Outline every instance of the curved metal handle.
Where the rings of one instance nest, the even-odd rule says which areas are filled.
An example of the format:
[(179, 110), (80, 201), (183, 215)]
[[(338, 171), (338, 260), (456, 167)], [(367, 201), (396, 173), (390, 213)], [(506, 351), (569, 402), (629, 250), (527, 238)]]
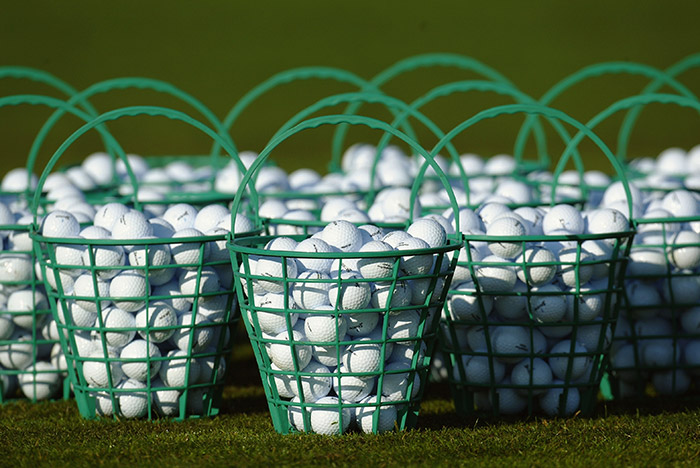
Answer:
[[(624, 118), (618, 134), (618, 140), (617, 145), (619, 158), (625, 160), (627, 156), (628, 145), (631, 132), (635, 126), (640, 113), (644, 107), (634, 108), (629, 109)], [(665, 74), (670, 77), (674, 78), (686, 71), (692, 68), (700, 67), (700, 54), (692, 54), (666, 69)], [(651, 94), (655, 93), (665, 84), (662, 79), (657, 78), (646, 86), (640, 94)]]
[[(647, 93), (622, 99), (614, 103), (599, 113), (586, 123), (586, 126), (592, 130), (598, 125), (616, 113), (625, 110), (638, 108), (642, 108), (651, 103), (670, 104), (694, 109), (700, 113), (700, 103), (698, 100), (673, 94), (655, 94)], [(579, 144), (583, 137), (580, 131), (572, 139), (569, 145), (575, 147)]]
[[(341, 124), (360, 125), (390, 133), (408, 145), (425, 159), (427, 165), (433, 168), (448, 194), (452, 206), (455, 212), (455, 221), (459, 226), (459, 207), (447, 177), (431, 155), (417, 142), (387, 123), (372, 118), (352, 115), (327, 115), (306, 120), (287, 130), (269, 142), (245, 174), (232, 203), (232, 215), (231, 220), (233, 228), (237, 214), (240, 208), (244, 193), (251, 181), (269, 157), (272, 151), (284, 141), (296, 134), (309, 129), (317, 128), (324, 125), (337, 125)], [(412, 191), (416, 194), (422, 181), (416, 177)], [(262, 228), (262, 223), (256, 211), (255, 216), (256, 227)], [(410, 213), (412, 214), (416, 196), (411, 199)], [(413, 219), (409, 219), (406, 223), (410, 223)]]
[[(491, 92), (512, 97), (519, 103), (536, 103), (534, 99), (508, 84), (489, 81), (466, 80), (441, 85), (432, 89), (411, 103), (411, 108), (418, 109), (440, 97), (446, 97), (458, 92), (463, 93), (472, 91), (485, 92)], [(546, 148), (546, 138), (541, 124), (538, 119), (535, 123), (535, 137), (538, 145), (541, 149), (539, 153), (543, 167), (549, 167), (549, 159)], [(457, 165), (467, 198), (467, 204), (470, 204), (469, 177), (465, 172), (458, 157), (452, 157)], [(570, 137), (561, 123), (554, 119), (548, 119), (551, 124), (560, 135), (565, 143), (569, 141)], [(389, 135), (385, 134), (378, 148), (383, 149), (384, 145), (388, 144)], [(583, 167), (577, 150), (574, 159), (578, 167)], [(401, 117), (392, 123), (396, 127), (406, 116), (405, 112)], [(454, 149), (450, 140), (447, 144), (448, 151), (453, 154), (450, 148)]]
[[(440, 139), (445, 134), (433, 121), (418, 111), (413, 109), (403, 101), (386, 95), (368, 92), (357, 92), (355, 93), (345, 93), (327, 97), (320, 100), (298, 113), (284, 124), (271, 139), (272, 141), (286, 131), (324, 108), (333, 107), (339, 104), (356, 102), (382, 104), (391, 111), (402, 110), (404, 115), (410, 115), (414, 117)], [(376, 195), (375, 178), (377, 166), (383, 147), (377, 150), (370, 174), (370, 188), (366, 199), (368, 206), (373, 202)], [(410, 126), (406, 126), (403, 131), (415, 141), (420, 142)], [(458, 154), (451, 144), (448, 148), (454, 158), (458, 158)], [(400, 126), (392, 123), (393, 127), (397, 128)], [(391, 135), (385, 132), (384, 136)], [(396, 116), (400, 114), (395, 111)]]
[[(213, 130), (199, 121), (182, 112), (162, 107), (152, 106), (133, 106), (114, 110), (102, 114), (79, 128), (65, 140), (52, 156), (41, 175), (33, 201), (33, 209), (36, 225), (36, 213), (39, 205), (41, 189), (46, 179), (60, 158), (71, 145), (83, 135), (92, 129), (98, 127), (104, 123), (122, 118), (145, 115), (150, 116), (162, 116), (171, 120), (180, 121), (198, 129), (220, 144), (239, 166), (239, 170), (246, 171), (237, 156), (236, 150), (226, 140)], [(125, 155), (123, 153), (118, 155), (124, 163), (134, 188), (133, 198), (136, 207), (141, 208), (138, 199), (138, 184)], [(257, 196), (254, 187), (250, 190), (252, 199), (257, 203)]]
[[(7, 106), (30, 105), (39, 105), (60, 110), (75, 116), (88, 123), (94, 117), (89, 114), (59, 99), (47, 96), (37, 95), (13, 95), (0, 98), (0, 108)], [(124, 153), (121, 147), (106, 128), (101, 127), (97, 129), (104, 141), (117, 152)], [(28, 158), (26, 165), (26, 169), (29, 175), (30, 181), (34, 168), (36, 158)], [(24, 195), (27, 200), (31, 198), (35, 191), (31, 189), (31, 184), (27, 183), (27, 188)], [(37, 192), (41, 192), (37, 186)]]
[[(361, 90), (368, 90), (374, 88), (369, 82), (353, 73), (342, 69), (329, 67), (302, 67), (284, 71), (274, 75), (256, 86), (239, 99), (227, 114), (222, 122), (223, 127), (228, 134), (232, 127), (244, 110), (248, 108), (253, 102), (266, 93), (282, 85), (291, 83), (297, 81), (309, 80), (314, 79), (335, 81), (341, 83), (347, 83), (355, 86)], [(214, 155), (219, 152), (220, 147), (216, 143), (212, 147), (211, 151)]]
[[(4, 66), (0, 68), (0, 79), (6, 78), (25, 79), (48, 85), (70, 97), (76, 94), (77, 90), (62, 80), (45, 71), (28, 67), (16, 66)], [(95, 112), (95, 109), (89, 108), (89, 103), (85, 103), (87, 112)]]
[[(19, 79), (24, 79), (48, 85), (61, 92), (67, 96), (71, 97), (77, 94), (77, 90), (64, 81), (45, 71), (29, 67), (17, 66), (5, 66), (0, 68), (0, 79), (8, 78)], [(81, 100), (79, 103), (86, 112), (92, 116), (98, 115), (97, 110), (86, 100)], [(28, 186), (31, 185), (31, 173), (28, 173)]]
[[(652, 79), (657, 79), (670, 86), (682, 95), (689, 97), (695, 97), (691, 91), (679, 82), (658, 69), (648, 65), (630, 62), (606, 62), (585, 67), (572, 74), (560, 81), (547, 91), (538, 102), (543, 105), (549, 105), (554, 99), (573, 86), (590, 78), (616, 74), (626, 74), (643, 76)], [(536, 116), (529, 116), (524, 123), (516, 139), (516, 149), (523, 148), (531, 128), (533, 120), (537, 118)]]
[[(485, 64), (469, 56), (445, 53), (431, 53), (413, 56), (399, 61), (381, 72), (371, 79), (370, 83), (378, 89), (387, 82), (405, 73), (423, 68), (442, 67), (455, 68), (474, 72), (494, 81), (514, 86), (512, 82), (499, 72)], [(347, 126), (341, 125), (336, 130), (333, 137), (333, 164), (330, 168), (331, 171), (338, 171), (340, 167), (339, 163), (341, 150), (342, 150), (347, 132)], [(361, 108), (361, 103), (350, 104), (344, 111), (345, 114), (353, 115)]]
[[(458, 125), (445, 136), (432, 150), (430, 154), (436, 154), (451, 140), (480, 121), (495, 118), (502, 115), (524, 114), (539, 115), (549, 118), (556, 119), (573, 126), (584, 136), (588, 137), (604, 154), (616, 172), (623, 185), (627, 199), (629, 212), (629, 219), (632, 220), (632, 199), (624, 168), (605, 143), (590, 129), (580, 122), (561, 111), (539, 104), (513, 104), (495, 107), (482, 111)], [(559, 160), (555, 170), (552, 188), (552, 194), (554, 194), (559, 178), (571, 156), (573, 147), (572, 142), (567, 146)], [(556, 203), (554, 197), (552, 197), (552, 204)]]
[[(214, 113), (199, 100), (169, 83), (164, 81), (147, 78), (131, 77), (122, 77), (98, 82), (75, 94), (69, 99), (68, 104), (74, 104), (78, 102), (86, 102), (93, 96), (115, 90), (133, 89), (150, 90), (169, 95), (176, 98), (189, 105), (203, 115), (216, 130), (235, 148), (235, 145), (219, 120)], [(32, 146), (29, 157), (33, 161), (36, 157), (47, 135), (64, 113), (60, 108), (47, 120), (37, 135)], [(218, 161), (218, 154), (211, 154), (211, 167), (217, 167)]]

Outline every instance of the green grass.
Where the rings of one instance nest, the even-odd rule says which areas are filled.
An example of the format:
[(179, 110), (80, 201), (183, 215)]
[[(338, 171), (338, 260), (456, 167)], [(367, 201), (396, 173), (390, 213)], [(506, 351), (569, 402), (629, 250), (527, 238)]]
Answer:
[(592, 418), (552, 419), (514, 419), (503, 421), (457, 418), (446, 385), (432, 385), (423, 405), (418, 429), (376, 436), (353, 433), (338, 437), (328, 437), (305, 434), (284, 436), (274, 433), (250, 347), (241, 343), (231, 365), (232, 383), (226, 390), (222, 414), (216, 418), (181, 423), (162, 421), (83, 421), (72, 401), (49, 402), (33, 405), (26, 402), (12, 402), (0, 408), (0, 440), (3, 446), (0, 466), (132, 466), (311, 465), (451, 465), (522, 466), (567, 465), (593, 466), (604, 465), (700, 465), (700, 398), (694, 397), (670, 401), (640, 400), (623, 404), (601, 403)]

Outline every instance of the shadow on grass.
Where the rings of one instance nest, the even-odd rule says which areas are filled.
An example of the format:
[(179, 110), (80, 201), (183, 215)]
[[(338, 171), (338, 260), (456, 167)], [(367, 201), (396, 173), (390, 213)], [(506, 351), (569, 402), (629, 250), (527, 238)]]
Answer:
[[(243, 326), (237, 329), (234, 351), (230, 364), (231, 368), (227, 374), (227, 385), (224, 390), (221, 414), (252, 414), (261, 413), (268, 414), (269, 411), (253, 351)], [(427, 387), (417, 424), (417, 429), (468, 428), (491, 427), (501, 425), (519, 424), (523, 422), (550, 419), (542, 414), (511, 416), (506, 415), (496, 416), (489, 412), (483, 412), (465, 415), (457, 414), (448, 383), (431, 383)], [(700, 392), (678, 397), (655, 396), (630, 398), (617, 401), (599, 401), (589, 416), (578, 414), (572, 417), (579, 419), (597, 419), (609, 416), (649, 416), (672, 413), (692, 412), (700, 409)]]
[[(449, 387), (446, 383), (432, 383), (428, 387), (426, 397), (423, 402), (418, 420), (417, 429), (437, 430), (445, 428), (478, 428), (520, 424), (524, 422), (533, 422), (544, 420), (559, 419), (548, 417), (540, 413), (536, 413), (531, 416), (525, 415), (517, 415), (513, 416), (505, 415), (496, 416), (490, 412), (476, 412), (472, 414), (457, 414)], [(694, 412), (700, 410), (700, 394), (694, 393), (676, 397), (658, 396), (637, 397), (616, 401), (598, 401), (590, 415), (577, 414), (568, 419), (602, 419), (612, 416), (631, 416), (635, 417)]]

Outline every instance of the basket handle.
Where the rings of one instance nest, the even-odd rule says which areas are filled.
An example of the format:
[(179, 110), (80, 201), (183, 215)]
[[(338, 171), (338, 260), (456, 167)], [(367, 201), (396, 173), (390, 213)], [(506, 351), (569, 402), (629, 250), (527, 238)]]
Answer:
[[(90, 114), (71, 105), (65, 101), (52, 97), (40, 95), (13, 95), (0, 98), (0, 108), (7, 106), (32, 105), (38, 105), (60, 110), (75, 116), (87, 123), (93, 118)], [(118, 153), (124, 154), (122, 148), (106, 128), (101, 127), (97, 129), (106, 145), (114, 149)], [(34, 167), (35, 157), (34, 160), (28, 159), (26, 168), (31, 177)], [(26, 200), (30, 200), (34, 193), (29, 183), (24, 195)]]
[[(682, 95), (689, 97), (695, 97), (689, 89), (669, 75), (656, 68), (644, 64), (629, 62), (607, 62), (591, 65), (583, 68), (563, 79), (549, 89), (539, 100), (540, 104), (547, 106), (557, 97), (570, 88), (588, 79), (607, 75), (620, 74), (638, 75), (661, 81), (670, 86)], [(528, 116), (522, 126), (516, 139), (515, 152), (517, 158), (521, 157), (533, 123), (537, 116)]]
[[(512, 97), (519, 103), (536, 103), (532, 97), (507, 84), (484, 81), (469, 80), (450, 83), (436, 87), (414, 101), (411, 105), (415, 107), (420, 107), (439, 97), (444, 97), (459, 92), (465, 92), (476, 90), (483, 92), (493, 92)], [(540, 152), (540, 163), (547, 169), (551, 163), (546, 146), (546, 137), (540, 121), (538, 119), (533, 122), (536, 142), (544, 150)], [(573, 153), (575, 167), (579, 173), (581, 180), (584, 197), (587, 193), (587, 188), (583, 181), (584, 166), (578, 148), (574, 148)], [(566, 129), (558, 119), (547, 119), (550, 124), (560, 136), (565, 144), (569, 142), (571, 137)], [(470, 204), (470, 193), (468, 187), (469, 176), (465, 173), (460, 161), (456, 160), (457, 164), (467, 197), (467, 204)], [(448, 141), (448, 148), (453, 142)], [(517, 163), (523, 163), (519, 159)]]
[[(630, 135), (643, 108), (633, 108), (628, 110), (625, 116), (618, 135), (617, 150), (618, 156), (622, 161), (626, 160), (628, 146)], [(700, 54), (692, 54), (666, 69), (665, 74), (670, 77), (674, 78), (686, 71), (692, 68), (700, 67)], [(659, 77), (647, 85), (640, 94), (651, 94), (655, 93), (665, 84), (663, 79)]]
[[(525, 103), (535, 103), (534, 99), (509, 84), (490, 81), (476, 80), (465, 80), (437, 86), (412, 102), (411, 107), (418, 110), (425, 105), (439, 98), (449, 96), (456, 93), (464, 93), (472, 91), (485, 92), (492, 92), (514, 98), (516, 102)], [(535, 123), (535, 138), (538, 144), (540, 161), (544, 167), (548, 167), (550, 163), (546, 145), (546, 138), (541, 124), (538, 119)], [(469, 177), (465, 172), (458, 157), (455, 153), (452, 141), (447, 143), (447, 148), (460, 174), (467, 198), (467, 204), (470, 204)], [(569, 140), (569, 135), (558, 120), (550, 120), (551, 124), (560, 134), (565, 141)], [(389, 141), (391, 136), (385, 133), (379, 145), (380, 151)], [(391, 124), (395, 126), (399, 125), (408, 114), (404, 114)], [(576, 155), (579, 161), (581, 156)]]
[[(618, 112), (631, 109), (640, 109), (651, 103), (669, 104), (673, 104), (681, 107), (692, 108), (700, 113), (700, 101), (690, 98), (673, 94), (659, 94), (647, 93), (622, 99), (614, 103), (599, 113), (586, 123), (586, 127), (594, 130), (596, 126)], [(567, 155), (570, 148), (574, 148), (579, 144), (583, 137), (580, 131), (572, 139), (567, 150)]]
[[(494, 107), (480, 112), (456, 126), (434, 147), (430, 154), (437, 154), (447, 143), (470, 127), (483, 120), (495, 118), (502, 115), (510, 115), (522, 113), (532, 115), (539, 115), (551, 119), (557, 119), (578, 129), (580, 134), (589, 138), (604, 154), (614, 169), (622, 183), (627, 198), (630, 223), (632, 219), (632, 198), (628, 183), (623, 166), (603, 141), (590, 129), (580, 122), (561, 111), (539, 104), (512, 104)], [(564, 169), (573, 149), (572, 141), (568, 145), (558, 163), (554, 174), (552, 190), (553, 195), (560, 175)], [(553, 198), (551, 204), (556, 203)]]
[[(483, 63), (471, 57), (463, 55), (446, 53), (430, 53), (409, 57), (398, 62), (384, 70), (371, 79), (370, 83), (378, 89), (391, 80), (405, 73), (423, 68), (440, 67), (455, 68), (474, 72), (494, 81), (514, 86), (512, 82), (499, 72)], [(348, 128), (343, 124), (336, 128), (333, 138), (333, 157), (330, 170), (336, 172), (340, 170), (341, 151), (343, 147)], [(355, 103), (350, 105), (344, 110), (343, 114), (354, 115), (359, 109), (362, 103)]]
[[(67, 102), (73, 105), (78, 102), (88, 102), (88, 99), (96, 95), (106, 93), (113, 90), (138, 89), (143, 90), (151, 90), (169, 95), (176, 98), (189, 105), (200, 113), (210, 124), (215, 129), (235, 148), (235, 145), (219, 120), (212, 111), (196, 98), (167, 82), (148, 78), (130, 77), (123, 77), (95, 83), (84, 90), (75, 94)], [(37, 135), (30, 151), (29, 159), (33, 166), (34, 162), (41, 147), (49, 132), (64, 113), (60, 108), (47, 120)], [(218, 167), (218, 154), (211, 154), (211, 161), (212, 167)]]
[[(320, 100), (298, 113), (289, 120), (273, 135), (272, 140), (299, 123), (307, 119), (320, 110), (325, 108), (337, 106), (338, 104), (359, 102), (366, 103), (377, 103), (383, 105), (393, 112), (399, 109), (403, 111), (403, 115), (410, 114), (427, 127), (439, 139), (445, 134), (435, 123), (426, 116), (418, 111), (413, 109), (403, 101), (385, 94), (369, 92), (357, 92), (355, 93), (345, 93), (327, 97)], [(378, 148), (373, 164), (370, 176), (370, 189), (366, 200), (369, 205), (376, 197), (376, 189), (374, 185), (377, 164), (383, 148)], [(414, 140), (419, 141), (412, 128), (407, 125), (403, 131)], [(451, 144), (448, 149), (454, 157), (459, 157)], [(397, 129), (398, 125), (392, 124)]]
[[(36, 226), (37, 222), (36, 216), (39, 204), (41, 191), (46, 179), (60, 158), (73, 143), (90, 130), (110, 121), (118, 120), (123, 117), (129, 117), (145, 115), (150, 116), (162, 116), (171, 120), (180, 121), (198, 129), (220, 144), (239, 166), (239, 170), (246, 171), (238, 158), (235, 149), (223, 137), (207, 126), (199, 121), (180, 111), (156, 106), (132, 106), (106, 112), (95, 118), (78, 129), (65, 140), (52, 156), (41, 175), (33, 200), (33, 209)], [(138, 183), (124, 153), (118, 155), (125, 165), (134, 189), (132, 196), (135, 207), (140, 210), (140, 203), (138, 199)], [(257, 204), (257, 194), (254, 187), (250, 190), (251, 199)]]
[[(48, 85), (61, 92), (67, 96), (71, 97), (77, 94), (77, 90), (64, 81), (45, 71), (29, 67), (17, 66), (5, 66), (0, 68), (0, 79), (8, 78), (19, 79), (24, 79)], [(83, 100), (79, 103), (86, 112), (92, 116), (98, 115), (97, 110), (87, 101)], [(31, 186), (31, 171), (28, 171), (28, 179), (27, 186)]]
[[(343, 115), (329, 115), (317, 117), (306, 120), (287, 130), (269, 142), (245, 174), (233, 200), (231, 222), (233, 228), (243, 197), (246, 188), (269, 157), (272, 151), (285, 140), (294, 135), (303, 131), (320, 127), (324, 125), (337, 125), (341, 124), (360, 125), (390, 133), (405, 143), (414, 151), (426, 159), (426, 166), (432, 167), (445, 188), (455, 213), (455, 221), (459, 226), (459, 207), (447, 177), (431, 155), (417, 142), (399, 130), (382, 121), (368, 117), (342, 114)], [(413, 186), (413, 193), (417, 194), (422, 181), (417, 177)], [(262, 225), (256, 209), (254, 223), (259, 229)], [(416, 198), (413, 196), (411, 202), (411, 219), (407, 220), (408, 225), (412, 220), (412, 210)], [(454, 239), (458, 238), (456, 233)]]
[[(274, 75), (256, 86), (250, 90), (234, 104), (222, 122), (223, 127), (227, 133), (229, 132), (242, 113), (256, 100), (268, 92), (282, 85), (288, 84), (293, 82), (313, 79), (328, 80), (350, 84), (362, 90), (373, 89), (372, 85), (366, 80), (353, 73), (342, 69), (330, 67), (319, 67), (304, 67), (287, 70)], [(211, 150), (212, 154), (218, 153), (220, 149), (219, 145), (214, 143)]]
[[(71, 97), (77, 94), (77, 90), (64, 81), (45, 71), (28, 67), (18, 66), (4, 66), (0, 68), (0, 79), (9, 78), (20, 79), (24, 79), (48, 85), (61, 92), (67, 96)], [(79, 102), (87, 112), (97, 116), (97, 111), (86, 101)]]

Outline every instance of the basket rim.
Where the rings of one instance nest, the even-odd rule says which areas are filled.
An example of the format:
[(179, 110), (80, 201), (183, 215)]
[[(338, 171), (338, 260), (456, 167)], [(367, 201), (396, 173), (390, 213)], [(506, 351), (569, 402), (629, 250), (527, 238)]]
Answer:
[[(113, 239), (89, 239), (78, 237), (47, 237), (39, 234), (36, 228), (30, 231), (30, 238), (37, 242), (53, 245), (54, 244), (67, 244), (94, 245), (98, 246), (153, 245), (209, 242), (227, 240), (230, 234), (210, 235), (180, 237), (158, 238), (159, 237), (145, 238)], [(260, 230), (256, 230), (243, 233), (236, 233), (235, 237), (245, 237), (252, 236), (260, 232)]]
[(549, 235), (500, 236), (482, 234), (462, 234), (464, 241), (506, 242), (550, 242), (573, 241), (601, 240), (610, 239), (614, 239), (633, 238), (637, 233), (636, 227), (629, 230), (616, 232), (593, 234), (571, 234)]
[(257, 255), (263, 257), (308, 258), (342, 259), (381, 258), (397, 258), (418, 255), (426, 255), (444, 253), (459, 250), (464, 243), (448, 236), (445, 245), (438, 247), (432, 247), (424, 249), (396, 250), (372, 252), (312, 252), (267, 250), (263, 248), (247, 247), (251, 244), (266, 244), (270, 241), (282, 237), (304, 240), (311, 236), (301, 235), (279, 236), (273, 235), (254, 236), (234, 237), (227, 239), (227, 247), (232, 253), (249, 255)]

